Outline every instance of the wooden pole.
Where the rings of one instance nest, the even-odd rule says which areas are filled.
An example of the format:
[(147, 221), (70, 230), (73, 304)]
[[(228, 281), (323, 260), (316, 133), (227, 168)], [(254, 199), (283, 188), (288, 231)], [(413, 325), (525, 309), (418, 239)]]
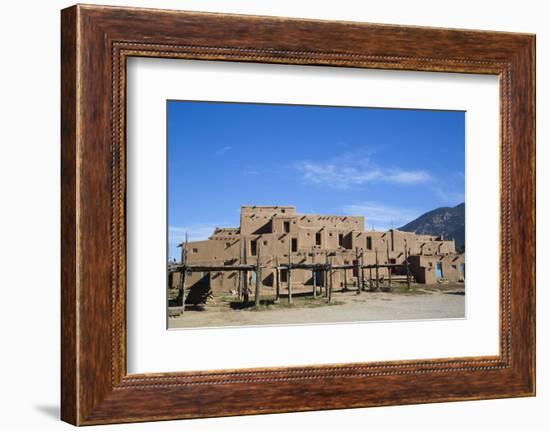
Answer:
[[(243, 270), (243, 301), (246, 305), (249, 301), (248, 282), (248, 272), (245, 268), (245, 270)], [(246, 266), (247, 260), (246, 240), (243, 244), (243, 251), (244, 263)]]
[(312, 250), (312, 262), (313, 266), (312, 270), (313, 290), (313, 297), (316, 298), (317, 296), (317, 283), (316, 279), (315, 260), (315, 255), (313, 247)]
[(376, 247), (375, 250), (376, 264), (375, 268), (376, 286), (376, 290), (379, 290), (379, 269), (378, 252)]
[(369, 267), (369, 287), (372, 291), (373, 282), (372, 284), (372, 267)]
[(181, 256), (180, 261), (182, 265), (182, 269), (179, 274), (180, 274), (179, 283), (179, 294), (181, 298), (181, 305), (183, 308), (184, 304), (184, 293), (183, 295), (184, 289), (184, 279), (186, 270), (185, 269), (185, 259), (184, 255), (185, 253), (183, 244), (180, 244), (181, 252)]
[(181, 304), (182, 312), (185, 311), (185, 280), (186, 274), (187, 252), (188, 235), (186, 231), (185, 237), (185, 241), (181, 248), (181, 262), (183, 267), (180, 273), (180, 286)]
[(356, 247), (355, 265), (357, 282), (357, 294), (361, 294), (362, 289), (360, 279), (360, 266), (359, 253), (359, 249), (360, 248)]
[[(240, 300), (242, 299), (243, 291), (243, 276), (242, 271), (238, 270), (237, 272), (238, 276), (238, 285), (237, 289), (238, 299)], [(241, 235), (239, 246), (239, 265), (240, 265), (244, 264), (243, 255), (243, 249), (244, 241)]]
[(260, 303), (260, 296), (261, 274), (261, 248), (259, 240), (256, 240), (257, 255), (256, 270), (256, 274), (255, 297), (255, 307), (259, 307)]
[[(241, 298), (241, 272), (239, 269), (237, 272), (237, 296), (240, 301)], [(239, 262), (240, 264), (240, 260), (239, 258)]]
[(344, 291), (347, 291), (348, 290), (347, 281), (347, 268), (344, 268)]
[(331, 255), (329, 263), (329, 284), (328, 288), (327, 299), (328, 303), (331, 303), (332, 298), (333, 282), (333, 273), (332, 266), (333, 258)]
[(410, 290), (411, 284), (410, 273), (409, 262), (408, 257), (409, 259), (409, 251), (407, 247), (407, 241), (405, 241), (405, 260), (407, 279), (407, 286)]
[(292, 241), (290, 236), (289, 234), (288, 240), (289, 238), (288, 251), (288, 265), (287, 274), (288, 294), (288, 303), (291, 304), (292, 302), (292, 295), (291, 276), (291, 267), (292, 263), (291, 258), (291, 250), (292, 244), (291, 246)]
[(325, 260), (326, 266), (325, 271), (324, 290), (324, 296), (328, 298), (328, 292), (330, 281), (330, 272), (328, 268), (329, 264), (329, 257), (328, 252), (325, 252)]
[(279, 302), (280, 298), (280, 270), (278, 261), (278, 257), (275, 258), (276, 272), (276, 295), (275, 302)]
[[(389, 287), (390, 291), (392, 288), (392, 272), (391, 267), (388, 267), (388, 271)], [(389, 246), (389, 242), (387, 242), (387, 262), (389, 265), (390, 261), (390, 255)], [(393, 236), (393, 231), (392, 234)]]
[(364, 251), (365, 250), (361, 249), (361, 290), (365, 289), (364, 288), (364, 267), (363, 269), (364, 261)]

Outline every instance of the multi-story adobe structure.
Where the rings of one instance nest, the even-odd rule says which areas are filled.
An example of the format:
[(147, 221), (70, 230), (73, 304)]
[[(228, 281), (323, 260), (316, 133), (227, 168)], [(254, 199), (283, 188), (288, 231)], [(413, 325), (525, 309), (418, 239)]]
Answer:
[[(298, 214), (294, 206), (241, 206), (240, 227), (230, 228), (216, 228), (208, 240), (190, 242), (185, 245), (188, 265), (217, 266), (231, 266), (241, 264), (256, 264), (259, 255), (262, 271), (261, 290), (271, 290), (275, 286), (276, 266), (289, 263), (289, 252), (291, 263), (326, 263), (329, 258), (333, 265), (348, 265), (356, 262), (358, 250), (363, 253), (362, 261), (364, 265), (404, 264), (408, 252), (409, 270), (417, 283), (435, 283), (439, 280), (464, 281), (464, 255), (456, 253), (454, 240), (446, 240), (437, 236), (416, 234), (393, 229), (386, 231), (366, 231), (364, 216), (345, 216)], [(185, 283), (191, 296), (194, 288), (216, 295), (228, 295), (237, 292), (242, 281), (238, 271), (187, 272)], [(353, 268), (333, 271), (333, 287), (335, 291), (346, 286), (357, 286), (357, 274)], [(306, 269), (293, 269), (291, 279), (293, 290), (309, 289), (313, 282), (313, 272)], [(388, 278), (390, 270), (395, 279), (404, 272), (401, 267), (380, 267), (379, 278)], [(280, 273), (280, 281), (283, 291), (287, 287), (288, 275), (283, 268)], [(172, 273), (168, 285), (176, 288), (179, 281), (179, 273)], [(317, 271), (315, 284), (324, 286), (323, 271)], [(255, 271), (249, 271), (246, 282), (251, 286), (255, 284)], [(373, 279), (372, 269), (364, 269), (367, 279)]]

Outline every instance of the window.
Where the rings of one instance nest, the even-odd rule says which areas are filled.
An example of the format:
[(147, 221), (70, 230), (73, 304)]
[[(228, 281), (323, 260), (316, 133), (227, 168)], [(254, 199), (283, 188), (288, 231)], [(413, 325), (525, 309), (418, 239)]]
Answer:
[(443, 278), (444, 275), (443, 274), (442, 264), (441, 262), (437, 262), (436, 265), (436, 278)]
[(197, 248), (193, 248), (192, 251), (194, 253), (198, 253), (198, 249)]
[(367, 237), (366, 240), (366, 247), (368, 250), (372, 250), (372, 237)]
[(292, 238), (291, 243), (291, 248), (293, 252), (296, 252), (298, 248), (298, 242), (297, 238)]
[(226, 243), (225, 244), (225, 248), (229, 248), (231, 245), (232, 244), (228, 242)]
[(257, 242), (256, 240), (252, 240), (250, 243), (251, 255), (254, 256), (257, 254)]
[(263, 244), (265, 247), (268, 243), (268, 241), (266, 240), (265, 241), (264, 239)]
[(339, 246), (343, 246), (343, 238), (344, 238), (343, 234), (339, 234), (338, 237), (338, 242)]
[(283, 229), (284, 233), (289, 233), (290, 231), (290, 223), (289, 221), (285, 221), (284, 223), (283, 221)]
[(315, 235), (315, 244), (319, 246), (321, 245), (321, 233), (319, 232), (318, 231)]

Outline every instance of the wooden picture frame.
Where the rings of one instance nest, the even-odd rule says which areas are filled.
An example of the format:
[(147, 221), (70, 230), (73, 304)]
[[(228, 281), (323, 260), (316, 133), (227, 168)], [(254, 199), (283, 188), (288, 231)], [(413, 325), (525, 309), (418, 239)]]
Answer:
[[(76, 5), (62, 11), (61, 43), (62, 51), (62, 151), (62, 235), (61, 416), (64, 421), (79, 425), (315, 410), (526, 396), (535, 395), (535, 35), (386, 25), (109, 7)], [(491, 74), (500, 76), (501, 162), (500, 355), (492, 357), (470, 357), (314, 366), (130, 375), (126, 374), (125, 271), (125, 64), (130, 56), (334, 66), (361, 68)]]

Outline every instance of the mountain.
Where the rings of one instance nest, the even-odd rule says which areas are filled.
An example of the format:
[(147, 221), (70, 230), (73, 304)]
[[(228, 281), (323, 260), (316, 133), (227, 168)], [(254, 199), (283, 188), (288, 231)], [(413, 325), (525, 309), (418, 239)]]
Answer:
[(465, 204), (462, 203), (454, 207), (441, 207), (428, 212), (398, 229), (404, 231), (414, 232), (418, 234), (443, 235), (445, 239), (454, 239), (457, 250), (462, 249), (465, 244)]

